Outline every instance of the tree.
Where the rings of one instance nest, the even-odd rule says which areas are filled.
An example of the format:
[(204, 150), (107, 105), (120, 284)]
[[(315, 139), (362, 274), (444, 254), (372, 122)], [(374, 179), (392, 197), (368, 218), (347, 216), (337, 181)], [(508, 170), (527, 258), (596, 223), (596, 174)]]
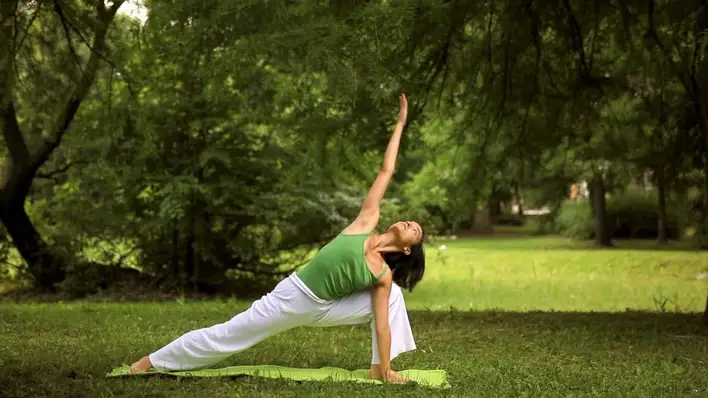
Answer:
[[(663, 61), (683, 89), (692, 109), (689, 113), (695, 127), (689, 129), (697, 133), (694, 147), (696, 164), (703, 171), (702, 198), (702, 210), (698, 225), (699, 246), (706, 247), (708, 234), (708, 62), (703, 55), (706, 30), (708, 26), (708, 12), (703, 5), (695, 2), (680, 2), (659, 8), (654, 0), (650, 0), (645, 5), (631, 9), (634, 13), (631, 17), (644, 20), (646, 29), (642, 32), (646, 48), (663, 57)], [(686, 19), (691, 23), (683, 23)]]
[[(4, 173), (0, 189), (0, 218), (18, 250), (27, 263), (38, 287), (51, 290), (54, 284), (63, 278), (65, 260), (55, 254), (40, 235), (25, 211), (24, 204), (38, 172), (58, 147), (69, 128), (82, 102), (89, 93), (101, 63), (106, 56), (106, 35), (122, 0), (113, 1), (109, 8), (103, 1), (98, 1), (94, 9), (84, 9), (80, 3), (54, 1), (53, 6), (44, 2), (21, 3), (16, 0), (2, 1), (0, 8), (1, 33), (0, 38), (2, 56), (0, 74), (0, 114), (3, 137), (9, 154), (4, 166)], [(47, 59), (57, 62), (42, 43), (46, 34), (51, 36), (51, 46), (57, 53), (56, 57), (66, 62), (71, 58), (75, 69), (65, 76), (72, 77), (67, 92), (58, 99), (60, 105), (53, 104), (57, 111), (44, 117), (32, 117), (31, 107), (22, 101), (23, 94), (32, 89), (40, 89), (44, 71), (34, 63)], [(93, 27), (90, 42), (85, 39), (82, 33), (89, 26)], [(87, 50), (83, 52), (76, 47), (75, 40), (82, 40)], [(25, 85), (28, 80), (34, 83), (36, 87), (29, 87)], [(52, 68), (48, 73), (63, 72)], [(38, 49), (41, 56), (34, 60)], [(79, 22), (84, 18), (89, 20), (84, 23)], [(33, 147), (28, 144), (37, 142)]]
[[(137, 40), (129, 41), (131, 56), (119, 65), (130, 85), (120, 77), (107, 76), (97, 84), (112, 96), (91, 102), (84, 115), (89, 122), (76, 127), (86, 136), (101, 136), (101, 140), (78, 143), (71, 148), (92, 158), (90, 173), (77, 168), (70, 185), (78, 187), (51, 206), (78, 205), (85, 214), (74, 214), (63, 228), (79, 239), (90, 237), (110, 242), (129, 242), (143, 270), (170, 287), (188, 287), (203, 291), (235, 291), (226, 274), (265, 279), (287, 273), (307, 257), (296, 259), (340, 230), (370, 184), (390, 133), (391, 111), (398, 89), (386, 62), (372, 63), (359, 55), (372, 50), (367, 31), (374, 25), (388, 37), (393, 23), (386, 17), (392, 12), (383, 6), (377, 13), (354, 11), (347, 20), (332, 19), (337, 9), (305, 4), (283, 8), (279, 3), (254, 2), (250, 4), (187, 2), (176, 6), (148, 2), (149, 17)], [(396, 46), (382, 42), (381, 54)], [(106, 220), (103, 224), (85, 223), (88, 218)], [(111, 101), (111, 109), (97, 105), (102, 101)], [(406, 138), (404, 147), (415, 140)], [(339, 56), (330, 57), (335, 48)]]

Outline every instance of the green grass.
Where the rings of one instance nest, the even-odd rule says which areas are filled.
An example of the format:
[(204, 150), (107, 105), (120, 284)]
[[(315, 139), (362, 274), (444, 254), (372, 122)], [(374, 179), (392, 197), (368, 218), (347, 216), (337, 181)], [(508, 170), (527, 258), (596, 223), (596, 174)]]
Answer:
[[(187, 331), (224, 321), (247, 306), (248, 302), (225, 300), (179, 303), (101, 303), (86, 301), (66, 303), (0, 303), (0, 397), (66, 397), (89, 396), (163, 397), (366, 396), (430, 396), (577, 397), (581, 396), (664, 397), (703, 397), (708, 395), (708, 333), (700, 328), (698, 312), (704, 307), (707, 283), (695, 277), (708, 269), (708, 256), (676, 246), (652, 251), (651, 243), (619, 242), (616, 249), (598, 250), (585, 244), (554, 238), (503, 239), (481, 238), (437, 242), (428, 246), (428, 272), (416, 292), (406, 295), (410, 316), (419, 349), (394, 361), (397, 368), (446, 369), (453, 388), (442, 391), (410, 386), (372, 386), (349, 383), (302, 383), (254, 378), (180, 379), (164, 377), (107, 379), (103, 376), (113, 367), (130, 362)], [(222, 365), (269, 364), (297, 367), (332, 366), (353, 369), (368, 367), (370, 351), (370, 332), (367, 325), (321, 329), (303, 328), (291, 330), (234, 356)], [(675, 300), (660, 305), (662, 296)], [(445, 243), (447, 250), (436, 248)]]
[[(707, 279), (699, 279), (699, 275), (708, 271), (708, 253), (686, 250), (684, 243), (674, 243), (658, 250), (652, 242), (617, 242), (614, 249), (594, 249), (588, 242), (578, 242), (556, 237), (535, 237), (531, 238), (480, 238), (437, 241), (427, 247), (428, 268), (425, 276), (414, 294), (407, 301), (412, 308), (436, 310), (454, 308), (462, 310), (481, 310), (500, 309), (516, 311), (541, 310), (552, 311), (616, 311), (635, 310), (692, 312), (703, 311), (708, 287)], [(445, 244), (445, 251), (439, 248)]]

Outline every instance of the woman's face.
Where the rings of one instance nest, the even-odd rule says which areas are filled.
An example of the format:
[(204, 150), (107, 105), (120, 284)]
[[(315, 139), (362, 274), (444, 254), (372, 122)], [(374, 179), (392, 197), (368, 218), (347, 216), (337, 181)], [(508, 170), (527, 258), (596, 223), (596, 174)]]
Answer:
[(417, 244), (421, 242), (423, 237), (423, 230), (420, 224), (414, 221), (401, 221), (393, 224), (389, 227), (389, 231), (394, 232), (396, 236), (397, 236), (401, 243), (408, 247)]

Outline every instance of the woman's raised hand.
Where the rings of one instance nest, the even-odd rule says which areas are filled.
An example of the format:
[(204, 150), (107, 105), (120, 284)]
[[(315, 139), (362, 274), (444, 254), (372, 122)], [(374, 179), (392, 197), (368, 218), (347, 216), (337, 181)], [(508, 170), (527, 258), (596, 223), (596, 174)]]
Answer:
[(397, 122), (400, 124), (405, 125), (407, 117), (408, 109), (408, 103), (407, 98), (405, 94), (401, 94), (400, 97), (400, 109)]

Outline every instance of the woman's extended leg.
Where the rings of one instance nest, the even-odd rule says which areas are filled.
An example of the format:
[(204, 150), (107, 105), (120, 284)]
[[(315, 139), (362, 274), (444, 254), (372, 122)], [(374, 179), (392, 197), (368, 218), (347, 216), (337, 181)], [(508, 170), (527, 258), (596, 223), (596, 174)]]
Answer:
[[(377, 369), (380, 362), (378, 351), (378, 346), (373, 315), (372, 295), (370, 291), (364, 291), (335, 301), (330, 304), (329, 309), (313, 326), (327, 327), (331, 326), (356, 324), (370, 322), (372, 333), (372, 370)], [(404, 352), (415, 350), (416, 348), (408, 316), (402, 291), (397, 285), (393, 284), (389, 298), (389, 323), (391, 331), (391, 346), (390, 359), (392, 360), (400, 354)]]
[(242, 351), (273, 335), (291, 328), (311, 323), (324, 308), (322, 304), (313, 300), (300, 290), (288, 277), (279, 283), (274, 290), (253, 303), (251, 307), (226, 322), (188, 332), (150, 355), (149, 360), (155, 369), (173, 371), (203, 368), (217, 363), (237, 352)]

